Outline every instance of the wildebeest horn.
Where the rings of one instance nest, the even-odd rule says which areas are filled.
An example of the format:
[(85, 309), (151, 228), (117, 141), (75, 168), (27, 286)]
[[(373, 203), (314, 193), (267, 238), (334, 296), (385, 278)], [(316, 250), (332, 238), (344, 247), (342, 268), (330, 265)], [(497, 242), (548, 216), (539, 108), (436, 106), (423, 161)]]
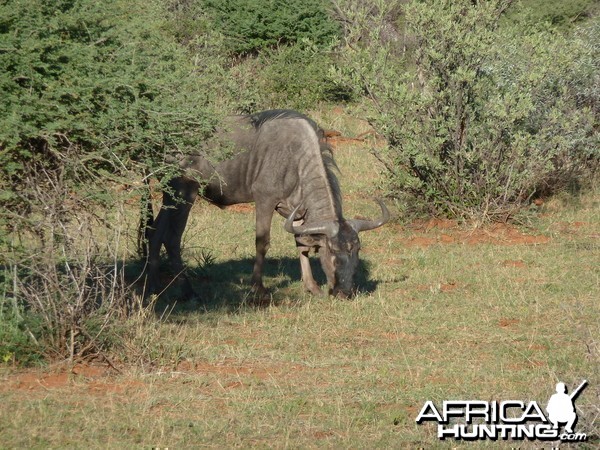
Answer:
[(390, 215), (388, 210), (383, 201), (379, 199), (375, 199), (379, 204), (381, 208), (382, 213), (382, 217), (378, 220), (364, 220), (356, 219), (348, 220), (348, 222), (356, 232), (371, 230), (379, 227), (389, 221)]
[(324, 234), (330, 237), (336, 235), (339, 230), (339, 224), (332, 222), (322, 222), (310, 225), (306, 225), (294, 226), (293, 222), (300, 205), (293, 210), (284, 223), (284, 227), (287, 232), (298, 235)]

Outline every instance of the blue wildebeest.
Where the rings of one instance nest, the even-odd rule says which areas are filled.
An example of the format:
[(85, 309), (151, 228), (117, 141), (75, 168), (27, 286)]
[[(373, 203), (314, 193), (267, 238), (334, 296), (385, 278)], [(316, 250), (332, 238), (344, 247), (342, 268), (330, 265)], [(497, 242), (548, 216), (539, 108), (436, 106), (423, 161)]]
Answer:
[[(217, 141), (234, 146), (235, 156), (213, 166), (201, 155), (189, 155), (177, 160), (182, 174), (170, 181), (170, 188), (163, 193), (163, 205), (147, 236), (149, 244), (147, 293), (154, 292), (158, 271), (160, 248), (164, 243), (175, 273), (181, 273), (183, 269), (180, 246), (181, 240), (190, 210), (198, 194), (220, 207), (245, 202), (255, 202), (256, 228), (256, 257), (251, 282), (254, 289), (261, 294), (265, 292), (262, 280), (263, 264), (269, 245), (272, 216), (275, 210), (286, 218), (284, 229), (294, 235), (299, 252), (302, 277), (305, 288), (313, 294), (320, 294), (321, 290), (312, 275), (308, 255), (310, 248), (318, 250), (322, 267), (326, 275), (329, 294), (350, 297), (354, 290), (354, 276), (357, 268), (360, 245), (358, 233), (379, 227), (389, 220), (388, 209), (378, 200), (383, 214), (379, 220), (347, 220), (343, 217), (341, 195), (335, 172), (336, 166), (321, 129), (312, 120), (297, 112), (286, 110), (272, 110), (252, 115), (229, 117)], [(187, 290), (192, 292), (188, 279), (183, 278)]]

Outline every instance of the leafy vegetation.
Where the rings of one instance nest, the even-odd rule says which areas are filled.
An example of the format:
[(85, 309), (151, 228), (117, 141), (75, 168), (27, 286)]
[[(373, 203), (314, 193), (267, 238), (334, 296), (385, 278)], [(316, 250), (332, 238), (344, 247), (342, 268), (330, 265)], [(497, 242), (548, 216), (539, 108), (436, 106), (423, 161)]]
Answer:
[(320, 47), (325, 47), (338, 38), (340, 27), (330, 14), (327, 0), (261, 0), (201, 0), (204, 7), (213, 18), (213, 23), (228, 39), (230, 50), (237, 55), (252, 54), (279, 46), (293, 45), (308, 39), (314, 44)]
[[(566, 37), (553, 31), (526, 31), (518, 27), (499, 27), (499, 20), (511, 1), (499, 0), (494, 2), (443, 1), (432, 4), (413, 2), (406, 7), (406, 32), (414, 38), (414, 49), (408, 53), (400, 47), (402, 41), (389, 38), (390, 15), (396, 5), (386, 2), (349, 2), (362, 7), (346, 6), (358, 31), (348, 33), (353, 51), (348, 53), (351, 70), (347, 71), (358, 88), (366, 91), (371, 100), (370, 122), (386, 138), (390, 147), (378, 153), (388, 173), (387, 189), (390, 195), (404, 200), (412, 209), (478, 221), (507, 221), (536, 195), (555, 192), (576, 184), (598, 163), (597, 100), (597, 57), (598, 35), (594, 33)], [(597, 28), (597, 20), (590, 26)]]
[[(0, 139), (4, 179), (22, 175), (23, 163), (43, 159), (46, 166), (61, 159), (60, 152), (72, 149), (88, 157), (87, 168), (94, 173), (102, 166), (118, 173), (122, 167), (129, 167), (131, 161), (160, 160), (164, 149), (197, 147), (215, 125), (209, 89), (190, 57), (165, 28), (167, 23), (161, 16), (161, 2), (135, 3), (112, 0), (108, 5), (91, 2), (30, 2), (12, 1), (3, 3), (1, 16), (2, 45), (0, 77), (3, 93), (1, 106)], [(11, 191), (3, 186), (3, 198)]]
[[(0, 306), (13, 331), (22, 330), (24, 334), (13, 342), (36, 343), (42, 353), (64, 356), (88, 352), (99, 337), (87, 326), (97, 314), (112, 323), (118, 302), (121, 309), (127, 300), (114, 270), (105, 277), (102, 265), (123, 258), (118, 240), (102, 251), (96, 241), (97, 227), (120, 227), (113, 210), (136, 191), (131, 187), (143, 188), (142, 177), (172, 171), (164, 158), (168, 152), (198, 150), (216, 125), (214, 77), (209, 77), (210, 60), (197, 65), (188, 50), (180, 45), (170, 31), (163, 4), (157, 1), (59, 2), (10, 0), (0, 6), (0, 159), (0, 239), (4, 285)], [(44, 323), (38, 335), (25, 325), (30, 314), (34, 323)], [(6, 353), (19, 354), (8, 340)], [(116, 189), (117, 185), (125, 185), (126, 191)]]
[(527, 26), (542, 27), (547, 26), (564, 31), (572, 29), (573, 25), (581, 22), (593, 16), (597, 3), (593, 0), (523, 0), (515, 5), (511, 10), (507, 12), (507, 20), (521, 23), (525, 22)]
[(237, 112), (248, 113), (271, 108), (288, 108), (307, 110), (316, 107), (320, 102), (347, 101), (352, 98), (352, 89), (337, 82), (331, 70), (337, 63), (337, 52), (341, 29), (340, 25), (334, 20), (329, 2), (321, 0), (283, 2), (277, 1), (234, 0), (228, 1), (197, 0), (185, 2), (173, 1), (172, 8), (176, 14), (175, 29), (179, 40), (189, 45), (201, 45), (211, 48), (223, 61), (223, 65), (231, 67), (227, 79), (222, 79), (221, 91), (226, 98), (230, 109)]
[(237, 65), (231, 71), (232, 82), (230, 92), (234, 99), (233, 103), (240, 112), (251, 112), (259, 110), (284, 107), (305, 111), (324, 102), (347, 102), (356, 99), (353, 90), (347, 83), (341, 82), (336, 78), (334, 69), (336, 65), (334, 47), (321, 48), (307, 40), (291, 45), (283, 46), (275, 50), (265, 50), (257, 57), (248, 59)]

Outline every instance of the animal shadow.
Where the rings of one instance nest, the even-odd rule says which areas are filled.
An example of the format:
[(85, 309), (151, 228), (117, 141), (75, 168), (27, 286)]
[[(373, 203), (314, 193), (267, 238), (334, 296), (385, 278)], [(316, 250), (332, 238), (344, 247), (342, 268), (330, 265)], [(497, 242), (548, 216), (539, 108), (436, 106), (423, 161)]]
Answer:
[[(177, 313), (200, 311), (225, 311), (234, 312), (246, 307), (262, 307), (279, 304), (300, 302), (310, 294), (305, 293), (301, 278), (300, 266), (298, 258), (286, 257), (274, 257), (266, 260), (263, 269), (263, 280), (269, 294), (259, 296), (253, 291), (250, 282), (254, 258), (233, 259), (225, 261), (188, 267), (185, 274), (194, 292), (190, 293), (181, 287), (182, 283), (170, 271), (166, 260), (161, 266), (161, 283), (163, 287), (156, 303), (157, 312), (170, 307)], [(377, 288), (377, 281), (369, 279), (369, 262), (360, 261), (356, 276), (356, 286), (359, 293), (371, 293)], [(317, 258), (310, 258), (315, 279), (325, 292), (327, 291), (326, 278), (321, 269)]]

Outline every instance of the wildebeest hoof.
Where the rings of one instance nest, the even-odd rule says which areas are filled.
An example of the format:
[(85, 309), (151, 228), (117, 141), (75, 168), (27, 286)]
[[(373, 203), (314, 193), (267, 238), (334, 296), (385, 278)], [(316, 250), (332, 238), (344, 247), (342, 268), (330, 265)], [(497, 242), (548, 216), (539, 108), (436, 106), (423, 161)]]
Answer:
[(305, 286), (306, 291), (310, 293), (315, 296), (322, 296), (325, 294), (324, 293), (320, 287), (318, 285), (314, 284), (314, 285)]
[(193, 291), (182, 294), (181, 300), (187, 303), (196, 304), (196, 303), (200, 304), (202, 299), (201, 295), (196, 292), (192, 290)]
[(253, 295), (258, 297), (269, 296), (270, 294), (269, 290), (263, 286), (261, 285), (253, 285), (250, 291), (254, 294)]
[(256, 306), (264, 306), (270, 304), (271, 300), (271, 292), (266, 288), (262, 285), (254, 284), (251, 289), (252, 297), (251, 295), (250, 303)]
[(194, 289), (190, 281), (186, 276), (182, 274), (182, 275), (178, 276), (174, 284), (178, 289), (180, 294), (179, 296), (181, 300), (186, 302), (200, 298), (198, 294)]

